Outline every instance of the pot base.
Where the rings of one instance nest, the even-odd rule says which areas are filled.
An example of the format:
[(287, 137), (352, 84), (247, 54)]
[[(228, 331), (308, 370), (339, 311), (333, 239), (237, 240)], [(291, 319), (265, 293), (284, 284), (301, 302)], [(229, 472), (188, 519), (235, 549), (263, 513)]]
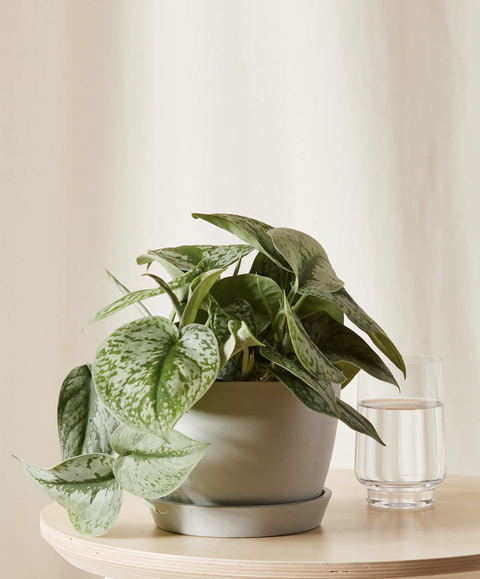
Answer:
[(267, 537), (294, 534), (312, 530), (320, 525), (332, 493), (330, 489), (324, 488), (322, 495), (313, 499), (292, 503), (265, 505), (243, 506), (202, 506), (172, 501), (164, 498), (151, 501), (162, 514), (152, 513), (155, 523), (160, 529), (174, 533), (197, 536), (234, 538), (259, 537)]

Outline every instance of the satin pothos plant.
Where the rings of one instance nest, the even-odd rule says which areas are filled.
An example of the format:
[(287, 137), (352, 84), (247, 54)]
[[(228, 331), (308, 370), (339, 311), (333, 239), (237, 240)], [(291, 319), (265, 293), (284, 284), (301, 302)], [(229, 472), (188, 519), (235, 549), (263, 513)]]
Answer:
[[(344, 325), (344, 315), (369, 337), (375, 346), (405, 373), (403, 358), (384, 331), (355, 303), (334, 271), (322, 246), (310, 236), (292, 229), (272, 227), (254, 219), (228, 214), (192, 215), (235, 234), (245, 244), (220, 246), (185, 246), (149, 251), (136, 260), (144, 266), (155, 287), (131, 292), (107, 271), (108, 277), (125, 295), (93, 316), (89, 323), (99, 321), (135, 303), (143, 316), (118, 328), (99, 346), (94, 362), (73, 369), (62, 384), (58, 405), (58, 431), (63, 462), (48, 470), (18, 460), (33, 481), (66, 509), (75, 528), (84, 535), (105, 534), (119, 514), (123, 489), (141, 498), (154, 509), (150, 500), (168, 495), (180, 486), (213, 441), (194, 441), (174, 429), (180, 418), (205, 394), (215, 381), (281, 381), (308, 409), (339, 419), (350, 427), (382, 443), (372, 423), (335, 395), (334, 385), (347, 385), (360, 369), (388, 383), (396, 384), (394, 377), (380, 357), (362, 337)], [(151, 315), (143, 303), (164, 294), (171, 300), (172, 310), (169, 318)], [(258, 252), (248, 273), (240, 273), (242, 259), (253, 251)], [(162, 266), (170, 278), (168, 282), (149, 270), (152, 264)], [(225, 275), (228, 267), (235, 266), (231, 275)]]

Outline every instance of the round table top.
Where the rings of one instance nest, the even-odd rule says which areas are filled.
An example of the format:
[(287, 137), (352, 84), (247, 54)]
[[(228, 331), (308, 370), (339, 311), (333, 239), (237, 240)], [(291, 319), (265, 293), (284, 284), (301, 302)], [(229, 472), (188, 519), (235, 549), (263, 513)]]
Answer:
[(70, 563), (92, 573), (116, 579), (184, 578), (282, 578), (323, 579), (345, 574), (351, 579), (429, 576), (467, 576), (480, 571), (480, 478), (450, 475), (436, 490), (436, 504), (432, 507), (415, 511), (397, 511), (378, 509), (367, 506), (364, 487), (356, 481), (353, 471), (332, 470), (326, 484), (334, 492), (320, 528), (308, 532), (288, 536), (248, 539), (220, 539), (178, 535), (166, 532), (155, 527), (149, 510), (140, 500), (126, 493), (119, 518), (108, 533), (101, 537), (91, 538), (79, 535), (72, 527), (65, 510), (54, 503), (44, 509), (41, 516), (41, 531), (44, 538)]

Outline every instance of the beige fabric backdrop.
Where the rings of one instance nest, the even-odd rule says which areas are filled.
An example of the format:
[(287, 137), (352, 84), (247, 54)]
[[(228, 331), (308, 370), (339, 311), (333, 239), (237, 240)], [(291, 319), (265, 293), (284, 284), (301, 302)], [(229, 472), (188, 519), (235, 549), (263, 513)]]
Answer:
[[(73, 366), (92, 360), (97, 343), (116, 325), (135, 316), (135, 310), (80, 332), (89, 315), (117, 296), (100, 267), (105, 265), (130, 287), (141, 287), (135, 257), (146, 249), (183, 243), (232, 242), (232, 236), (189, 218), (190, 211), (241, 213), (308, 232), (320, 240), (353, 295), (388, 331), (404, 353), (431, 353), (444, 359), (449, 472), (480, 475), (480, 392), (478, 374), (480, 302), (479, 284), (480, 122), (480, 0), (246, 0), (242, 1), (84, 0), (0, 0), (0, 137), (1, 357), (0, 424), (2, 509), (0, 566), (4, 577), (47, 579), (87, 577), (64, 563), (38, 536), (38, 515), (48, 500), (28, 481), (10, 456), (13, 452), (38, 465), (49, 467), (59, 460), (56, 438), (56, 399), (62, 379)], [(341, 427), (333, 461), (335, 467), (353, 467), (353, 435)]]

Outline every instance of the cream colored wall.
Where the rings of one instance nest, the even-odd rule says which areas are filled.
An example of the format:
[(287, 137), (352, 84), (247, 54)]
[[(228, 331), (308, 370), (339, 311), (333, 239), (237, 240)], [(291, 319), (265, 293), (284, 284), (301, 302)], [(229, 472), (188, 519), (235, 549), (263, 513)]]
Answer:
[[(25, 477), (9, 454), (13, 453), (41, 466), (51, 466), (59, 460), (55, 427), (56, 399), (62, 379), (73, 366), (92, 360), (97, 343), (116, 325), (136, 315), (134, 311), (80, 332), (90, 315), (118, 294), (107, 282), (100, 266), (106, 266), (130, 287), (141, 287), (135, 257), (146, 249), (183, 243), (232, 242), (232, 236), (189, 218), (190, 211), (241, 213), (308, 232), (322, 241), (338, 273), (357, 300), (389, 333), (404, 353), (432, 353), (443, 357), (450, 472), (480, 475), (480, 392), (478, 385), (480, 248), (479, 213), (480, 80), (479, 55), (480, 2), (465, 0), (312, 0), (251, 1), (117, 0), (0, 0), (0, 171), (1, 325), (0, 452), (4, 509), (0, 525), (2, 576), (42, 579), (87, 577), (66, 565), (38, 536), (38, 514), (47, 500)], [(353, 436), (340, 427), (333, 465), (352, 467)]]

